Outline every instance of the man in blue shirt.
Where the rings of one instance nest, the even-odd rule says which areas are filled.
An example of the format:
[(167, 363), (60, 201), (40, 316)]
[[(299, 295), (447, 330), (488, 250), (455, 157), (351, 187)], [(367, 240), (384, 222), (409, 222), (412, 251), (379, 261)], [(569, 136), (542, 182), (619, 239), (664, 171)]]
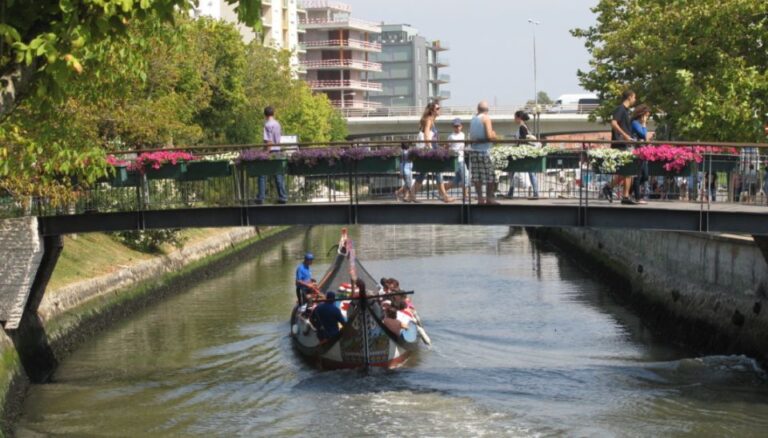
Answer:
[(310, 252), (305, 254), (303, 262), (297, 267), (295, 280), (296, 286), (296, 292), (298, 303), (301, 304), (304, 302), (304, 297), (307, 292), (315, 289), (315, 287), (312, 283), (312, 275), (310, 267), (314, 259), (314, 255)]
[(339, 324), (344, 324), (347, 322), (340, 309), (336, 306), (335, 299), (335, 292), (329, 291), (326, 295), (326, 301), (316, 307), (313, 313), (319, 321), (320, 325), (318, 328), (318, 339), (327, 339), (335, 337), (339, 332)]

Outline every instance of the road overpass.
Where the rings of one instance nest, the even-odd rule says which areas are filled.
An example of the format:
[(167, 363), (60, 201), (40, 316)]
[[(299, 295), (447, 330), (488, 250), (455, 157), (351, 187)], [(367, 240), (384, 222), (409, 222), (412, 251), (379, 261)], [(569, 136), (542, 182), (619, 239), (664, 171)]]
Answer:
[[(420, 116), (415, 110), (407, 113), (395, 113), (387, 114), (380, 112), (376, 112), (368, 114), (356, 113), (350, 113), (346, 119), (348, 126), (350, 138), (356, 139), (391, 136), (415, 135), (417, 133)], [(610, 131), (610, 126), (599, 121), (589, 121), (589, 114), (541, 114), (539, 121), (539, 131), (541, 135), (565, 133)], [(491, 112), (494, 128), (498, 134), (508, 138), (517, 133), (518, 126), (514, 120), (514, 112), (518, 109), (500, 109)], [(455, 118), (460, 118), (464, 124), (466, 133), (474, 112), (469, 109), (457, 109), (447, 108), (437, 121), (439, 132), (447, 134), (452, 132), (451, 122)], [(534, 122), (533, 118), (528, 122), (529, 128), (534, 129)]]

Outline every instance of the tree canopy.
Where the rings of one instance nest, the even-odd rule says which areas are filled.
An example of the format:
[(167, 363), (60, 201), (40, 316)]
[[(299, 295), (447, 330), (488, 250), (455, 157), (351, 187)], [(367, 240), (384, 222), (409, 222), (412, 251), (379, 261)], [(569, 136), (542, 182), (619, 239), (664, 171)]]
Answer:
[(636, 90), (638, 102), (652, 105), (661, 135), (671, 139), (722, 141), (763, 141), (762, 124), (764, 115), (768, 109), (768, 2), (748, 0), (601, 0), (592, 10), (597, 14), (597, 24), (589, 28), (572, 30), (572, 35), (585, 39), (585, 44), (592, 57), (590, 64), (591, 70), (578, 72), (582, 85), (587, 89), (598, 93), (604, 103), (598, 114), (607, 117), (624, 89)]
[[(179, 13), (186, 14), (197, 4), (195, 0), (0, 0), (0, 117), (10, 113), (24, 97), (34, 92), (51, 95), (56, 93), (60, 84), (72, 73), (80, 74), (90, 61), (99, 61), (104, 53), (102, 43), (109, 42), (129, 44), (123, 37), (128, 34), (130, 29), (148, 21), (172, 22)], [(239, 21), (257, 30), (261, 27), (261, 0), (224, 0), (229, 4), (234, 5)]]
[[(61, 200), (73, 195), (68, 176), (75, 175), (82, 181), (93, 181), (106, 173), (106, 153), (119, 149), (174, 147), (204, 144), (260, 144), (264, 106), (274, 106), (287, 134), (296, 134), (304, 141), (340, 140), (346, 136), (346, 124), (324, 95), (314, 95), (305, 83), (296, 78), (289, 66), (290, 54), (263, 47), (257, 42), (245, 45), (235, 25), (207, 18), (193, 19), (179, 12), (172, 20), (150, 19), (134, 23), (119, 40), (103, 40), (99, 45), (99, 57), (88, 62), (80, 73), (64, 75), (57, 82), (58, 93), (38, 92), (14, 103), (16, 107), (0, 121), (0, 189), (19, 196), (36, 195)], [(78, 57), (89, 49), (82, 48), (73, 52)]]

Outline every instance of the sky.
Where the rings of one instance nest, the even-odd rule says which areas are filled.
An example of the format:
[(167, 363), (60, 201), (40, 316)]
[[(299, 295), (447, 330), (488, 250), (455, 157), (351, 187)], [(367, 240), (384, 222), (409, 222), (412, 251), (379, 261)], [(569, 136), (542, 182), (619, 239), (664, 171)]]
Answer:
[(568, 30), (595, 24), (595, 16), (590, 10), (598, 0), (351, 0), (340, 0), (352, 6), (352, 17), (391, 24), (407, 23), (418, 29), (428, 40), (440, 40), (449, 43), (450, 51), (440, 53), (450, 60), (450, 67), (444, 70), (451, 76), (451, 83), (441, 86), (451, 92), (451, 99), (446, 101), (445, 106), (475, 105), (479, 100), (485, 99), (494, 106), (517, 106), (534, 97), (533, 46), (533, 26), (526, 21), (531, 18), (541, 22), (536, 31), (537, 73), (538, 90), (547, 92), (553, 100), (562, 94), (583, 92), (576, 75), (578, 69), (587, 70), (590, 57), (582, 41), (571, 36)]

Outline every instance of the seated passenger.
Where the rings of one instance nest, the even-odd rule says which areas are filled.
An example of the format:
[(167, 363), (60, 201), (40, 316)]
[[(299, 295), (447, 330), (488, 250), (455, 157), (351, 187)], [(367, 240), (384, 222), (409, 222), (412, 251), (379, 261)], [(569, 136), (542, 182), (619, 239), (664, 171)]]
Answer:
[(318, 332), (318, 336), (321, 340), (331, 338), (339, 334), (339, 324), (343, 325), (348, 321), (344, 317), (340, 309), (336, 306), (335, 299), (335, 292), (329, 291), (326, 295), (326, 301), (318, 305), (314, 310), (313, 314), (317, 319), (319, 323)]
[(416, 322), (416, 319), (414, 315), (408, 308), (408, 304), (403, 300), (396, 303), (392, 305), (396, 310), (396, 316), (397, 320), (401, 322), (406, 329), (410, 322)]
[(407, 328), (407, 324), (403, 325), (403, 323), (398, 320), (397, 310), (391, 306), (387, 306), (385, 310), (386, 317), (382, 321), (385, 327), (392, 333), (398, 336), (400, 335), (402, 329)]

